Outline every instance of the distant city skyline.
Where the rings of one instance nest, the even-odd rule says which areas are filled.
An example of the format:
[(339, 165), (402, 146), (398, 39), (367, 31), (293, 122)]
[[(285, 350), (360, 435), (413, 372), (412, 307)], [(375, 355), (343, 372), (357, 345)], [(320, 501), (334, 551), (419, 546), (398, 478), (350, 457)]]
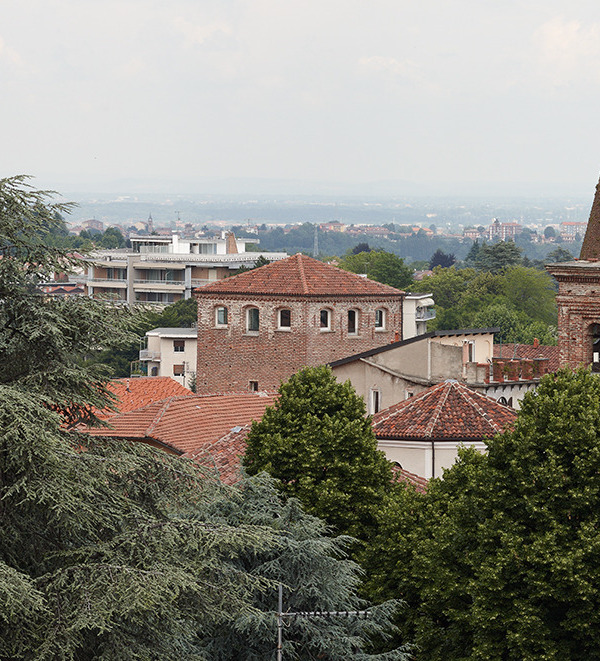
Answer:
[(600, 169), (600, 133), (596, 129), (600, 92), (600, 10), (593, 0), (535, 0), (492, 3), (469, 0), (414, 2), (407, 0), (286, 0), (172, 0), (168, 3), (137, 0), (108, 0), (102, 3), (78, 0), (9, 0), (3, 4), (0, 31), (1, 135), (0, 176), (32, 174), (36, 186), (72, 191), (227, 193), (268, 193), (388, 195), (459, 195), (592, 194)]

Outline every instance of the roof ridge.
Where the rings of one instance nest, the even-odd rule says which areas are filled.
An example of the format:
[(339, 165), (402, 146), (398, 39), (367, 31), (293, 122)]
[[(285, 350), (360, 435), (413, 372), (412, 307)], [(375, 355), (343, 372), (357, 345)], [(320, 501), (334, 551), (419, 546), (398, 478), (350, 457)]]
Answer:
[(149, 436), (153, 432), (160, 421), (169, 407), (171, 403), (177, 397), (171, 397), (164, 400), (160, 400), (164, 402), (146, 431), (146, 435)]
[[(452, 389), (453, 383), (449, 382), (445, 382), (441, 384), (438, 384), (442, 386), (442, 390), (446, 389), (443, 398), (438, 403), (434, 412), (434, 414), (431, 418), (430, 422), (426, 428), (426, 434), (431, 435), (440, 415), (444, 405), (448, 398), (449, 394)], [(433, 393), (437, 387), (435, 385), (431, 392)], [(445, 388), (447, 384), (450, 387)]]
[[(486, 397), (483, 394), (476, 392), (465, 386), (464, 389), (459, 390), (461, 395), (479, 414), (492, 428), (497, 433), (502, 432), (503, 427), (496, 423), (485, 410), (481, 407), (477, 401), (478, 397)], [(500, 403), (494, 400), (497, 405), (502, 406)], [(470, 400), (466, 399), (469, 394)]]
[(304, 266), (301, 253), (298, 253), (298, 260), (297, 258), (298, 264), (299, 272), (302, 285), (302, 294), (308, 294), (309, 292), (305, 274), (304, 270)]

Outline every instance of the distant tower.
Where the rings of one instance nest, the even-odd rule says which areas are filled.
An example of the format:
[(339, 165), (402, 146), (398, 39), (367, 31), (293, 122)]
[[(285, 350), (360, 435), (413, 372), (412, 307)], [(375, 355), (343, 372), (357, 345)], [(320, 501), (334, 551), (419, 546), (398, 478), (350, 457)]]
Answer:
[(318, 226), (319, 225), (315, 224), (314, 229), (314, 239), (313, 252), (313, 256), (316, 260), (318, 257), (319, 252), (318, 235)]
[(561, 366), (576, 368), (581, 365), (586, 367), (591, 365), (594, 372), (600, 372), (600, 181), (596, 191), (579, 260), (548, 265), (546, 269), (555, 277), (559, 285), (559, 291), (556, 299), (558, 307), (558, 343)]
[(154, 230), (152, 216), (150, 212), (147, 223), (147, 229), (148, 233), (152, 233)]

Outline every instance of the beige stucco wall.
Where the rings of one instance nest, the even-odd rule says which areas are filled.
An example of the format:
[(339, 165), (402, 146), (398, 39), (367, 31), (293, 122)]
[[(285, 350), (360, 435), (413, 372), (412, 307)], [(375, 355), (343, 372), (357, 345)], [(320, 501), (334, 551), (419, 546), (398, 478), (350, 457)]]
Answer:
[[(463, 444), (447, 441), (432, 442), (428, 441), (390, 440), (378, 440), (378, 448), (384, 452), (389, 460), (398, 463), (404, 469), (426, 478), (437, 477), (442, 477), (444, 469), (451, 468), (458, 455), (458, 450)], [(486, 449), (485, 443), (480, 442), (464, 444), (473, 447), (482, 452)]]

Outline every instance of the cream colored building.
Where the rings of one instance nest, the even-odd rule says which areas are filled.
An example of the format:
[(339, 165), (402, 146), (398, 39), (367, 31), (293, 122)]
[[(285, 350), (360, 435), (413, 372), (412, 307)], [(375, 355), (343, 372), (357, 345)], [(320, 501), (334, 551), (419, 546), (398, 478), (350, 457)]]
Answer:
[(144, 346), (139, 353), (141, 372), (144, 376), (157, 377), (171, 377), (185, 387), (190, 387), (190, 382), (195, 375), (197, 348), (197, 328), (156, 328), (146, 333), (144, 340)]

